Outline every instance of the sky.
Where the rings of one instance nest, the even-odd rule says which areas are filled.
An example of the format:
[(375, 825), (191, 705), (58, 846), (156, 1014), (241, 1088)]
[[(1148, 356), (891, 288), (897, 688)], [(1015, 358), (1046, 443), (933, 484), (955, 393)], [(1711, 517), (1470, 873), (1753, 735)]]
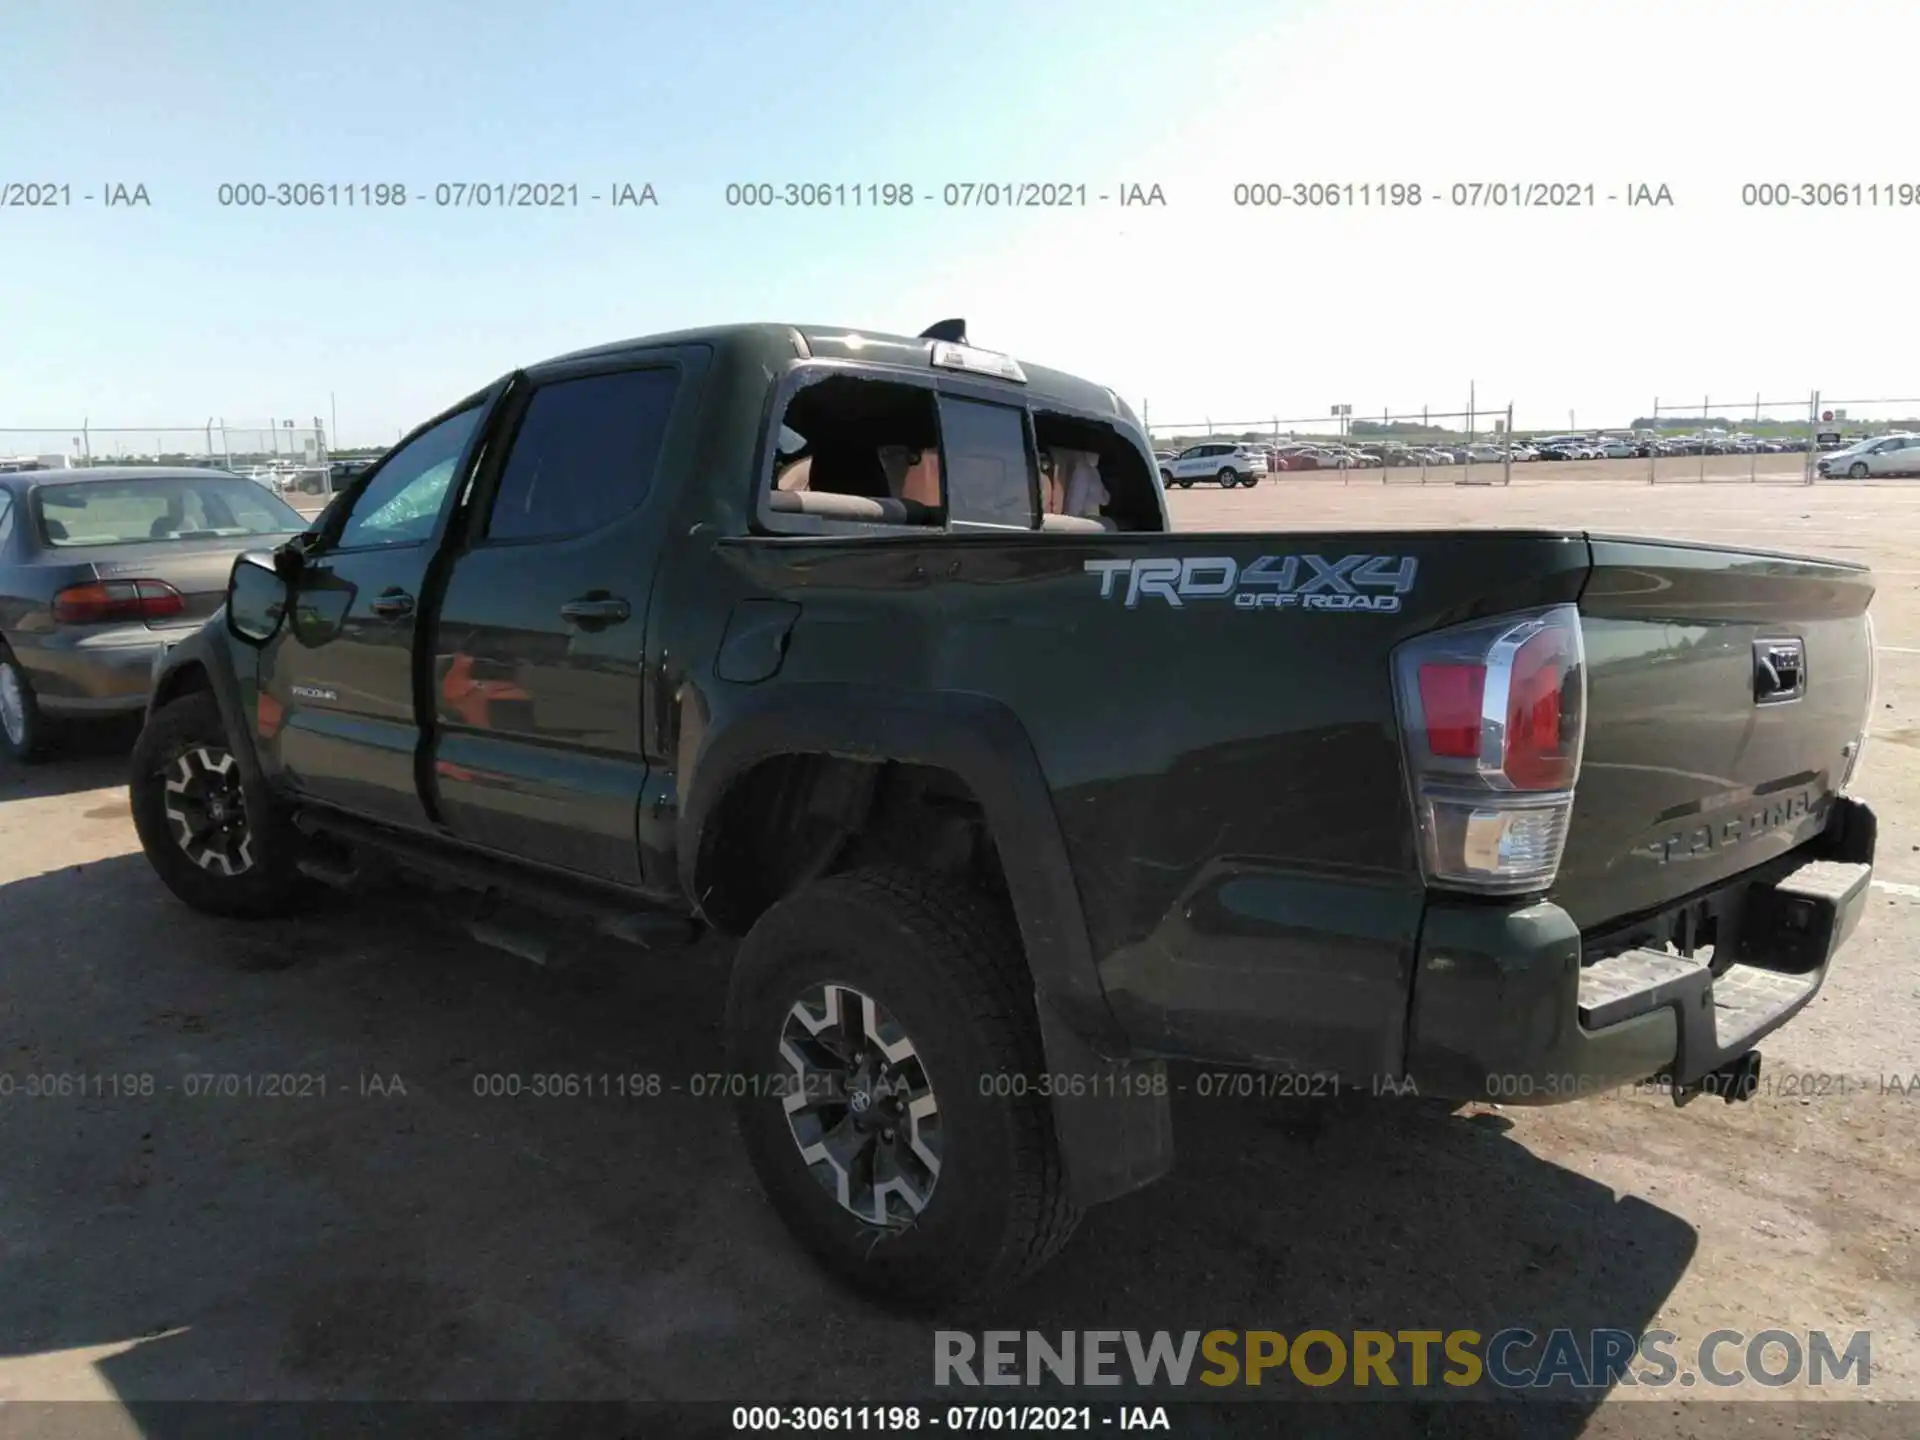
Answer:
[[(1158, 425), (1312, 419), (1348, 403), (1357, 417), (1512, 406), (1519, 427), (1621, 425), (1652, 408), (1854, 397), (1920, 396), (1911, 256), (1920, 252), (1920, 207), (1777, 208), (1743, 205), (1743, 184), (1920, 185), (1912, 71), (1920, 5), (1612, 0), (1605, 8), (1520, 0), (1188, 0), (1180, 6), (1085, 0), (866, 3), (367, 0), (243, 5), (237, 0), (7, 0), (0, 7), (0, 186), (69, 185), (64, 207), (0, 206), (0, 453), (22, 429), (326, 420), (336, 446), (380, 443), (512, 367), (592, 343), (706, 323), (764, 319), (911, 333), (944, 316), (966, 317), (973, 342), (1109, 384)], [(221, 203), (221, 185), (402, 185), (404, 207), (253, 208)], [(912, 206), (748, 207), (727, 203), (728, 184), (909, 185)], [(1261, 207), (1236, 203), (1236, 185), (1421, 185), (1421, 206)], [(579, 204), (538, 210), (437, 204), (438, 186), (520, 181), (577, 186)], [(1454, 206), (1455, 188), (1504, 182), (1594, 186), (1593, 208)], [(1052, 210), (944, 202), (995, 182), (1085, 185), (1089, 203)], [(654, 187), (655, 206), (608, 205), (620, 184)], [(146, 187), (147, 206), (103, 207), (114, 184)], [(1165, 204), (1121, 207), (1115, 197), (1134, 185)], [(1641, 184), (1672, 205), (1627, 206)]]

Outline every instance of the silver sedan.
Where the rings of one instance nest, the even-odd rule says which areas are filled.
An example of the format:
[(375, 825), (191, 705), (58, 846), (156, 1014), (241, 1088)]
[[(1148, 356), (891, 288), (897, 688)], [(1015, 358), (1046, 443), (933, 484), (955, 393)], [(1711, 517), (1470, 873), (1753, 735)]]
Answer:
[(22, 762), (36, 759), (54, 727), (65, 718), (136, 713), (144, 707), (154, 659), (168, 644), (190, 633), (221, 606), (233, 559), (244, 550), (271, 547), (308, 527), (306, 519), (265, 487), (241, 477), (200, 468), (103, 467), (94, 469), (30, 471), (0, 475), (0, 752)]

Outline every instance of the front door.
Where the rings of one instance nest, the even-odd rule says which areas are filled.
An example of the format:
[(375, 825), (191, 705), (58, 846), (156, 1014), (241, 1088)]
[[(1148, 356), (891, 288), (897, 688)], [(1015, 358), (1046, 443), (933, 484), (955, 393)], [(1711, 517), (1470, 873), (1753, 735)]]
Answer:
[(423, 592), (439, 526), (469, 459), (488, 403), (479, 400), (430, 426), (391, 451), (344, 516), (335, 519), (293, 583), (288, 622), (263, 660), (258, 726), (263, 761), (293, 793), (385, 822), (419, 828), (429, 824), (414, 771), (420, 735), (415, 703), (414, 663)]
[(463, 842), (602, 880), (639, 884), (638, 807), (648, 770), (642, 749), (642, 675), (646, 611), (662, 529), (648, 500), (682, 384), (682, 365), (671, 355), (614, 369), (572, 367), (531, 378), (500, 431), (512, 437), (478, 476), (465, 542), (451, 567), (434, 640), (434, 730), (432, 779), (442, 820)]

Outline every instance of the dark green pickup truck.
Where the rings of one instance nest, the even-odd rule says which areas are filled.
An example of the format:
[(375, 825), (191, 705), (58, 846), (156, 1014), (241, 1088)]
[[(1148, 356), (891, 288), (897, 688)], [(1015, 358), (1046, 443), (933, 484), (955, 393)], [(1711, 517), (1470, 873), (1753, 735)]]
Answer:
[(947, 321), (916, 338), (807, 326), (731, 326), (616, 343), (514, 372), (411, 433), (295, 542), (236, 564), (223, 614), (161, 660), (131, 779), (134, 818), (154, 869), (187, 904), (230, 916), (285, 912), (319, 883), (422, 874), (469, 903), (474, 933), (538, 958), (585, 925), (655, 947), (705, 926), (738, 937), (725, 1026), (740, 1127), (759, 1178), (794, 1232), (833, 1267), (878, 1294), (926, 1303), (988, 1292), (1034, 1269), (1064, 1242), (1082, 1209), (1155, 1179), (1172, 1163), (1168, 1061), (1230, 1066), (1458, 1100), (1550, 1103), (1657, 1076), (1680, 1098), (1751, 1093), (1759, 1040), (1810, 1001), (1865, 902), (1876, 827), (1846, 787), (1860, 754), (1874, 684), (1869, 572), (1838, 562), (1570, 532), (1173, 533), (1143, 427), (1112, 390), (976, 348)]

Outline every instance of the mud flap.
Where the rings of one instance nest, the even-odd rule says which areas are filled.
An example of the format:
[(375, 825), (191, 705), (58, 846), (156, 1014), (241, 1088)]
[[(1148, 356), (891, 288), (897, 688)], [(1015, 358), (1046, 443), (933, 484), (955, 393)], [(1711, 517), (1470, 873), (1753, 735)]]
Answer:
[(1043, 996), (1036, 994), (1055, 1127), (1073, 1203), (1084, 1208), (1119, 1197), (1161, 1178), (1171, 1169), (1174, 1153), (1168, 1076), (1163, 1061), (1110, 1060), (1099, 1055), (1061, 1020)]

